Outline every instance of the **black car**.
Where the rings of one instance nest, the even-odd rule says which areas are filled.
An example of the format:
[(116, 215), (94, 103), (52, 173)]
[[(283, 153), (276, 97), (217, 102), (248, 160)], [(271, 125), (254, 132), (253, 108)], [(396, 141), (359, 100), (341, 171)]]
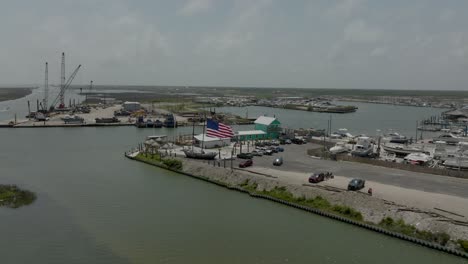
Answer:
[(303, 140), (296, 138), (292, 139), (291, 142), (295, 144), (300, 144), (298, 145), (303, 144)]
[(353, 179), (349, 182), (348, 186), (348, 190), (356, 191), (359, 190), (363, 189), (365, 186), (365, 180), (361, 179)]
[(237, 155), (237, 158), (244, 159), (252, 159), (253, 157), (254, 156), (250, 153), (241, 153)]

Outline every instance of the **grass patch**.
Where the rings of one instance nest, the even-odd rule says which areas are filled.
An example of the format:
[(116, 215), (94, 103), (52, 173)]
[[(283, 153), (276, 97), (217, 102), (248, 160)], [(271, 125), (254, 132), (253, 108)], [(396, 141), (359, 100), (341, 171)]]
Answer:
[(363, 216), (360, 212), (350, 207), (341, 205), (333, 205), (327, 200), (321, 196), (317, 196), (311, 199), (307, 199), (303, 196), (299, 197), (294, 197), (294, 195), (288, 191), (287, 191), (285, 187), (276, 187), (271, 190), (267, 191), (265, 190), (261, 191), (257, 191), (257, 184), (249, 184), (248, 180), (244, 181), (240, 186), (249, 191), (271, 196), (279, 199), (299, 204), (313, 208), (318, 209), (329, 212), (349, 218), (354, 220), (361, 221), (363, 220)]
[(170, 169), (175, 170), (182, 170), (183, 166), (183, 164), (180, 160), (172, 158), (161, 158), (159, 154), (152, 154), (148, 153), (147, 155), (143, 153), (139, 153), (136, 157), (136, 159), (154, 164), (157, 164), (165, 166)]
[(166, 158), (164, 159), (162, 159), (162, 163), (168, 167), (169, 168), (175, 170), (182, 170), (183, 164), (182, 166), (182, 161), (178, 160), (179, 159)]
[(414, 237), (424, 240), (436, 243), (445, 246), (450, 239), (449, 235), (445, 233), (433, 233), (428, 231), (424, 231), (418, 230), (415, 226), (407, 224), (401, 219), (395, 221), (392, 217), (387, 217), (383, 219), (378, 225), (388, 230)]
[(23, 206), (28, 205), (35, 201), (36, 197), (36, 195), (32, 192), (26, 190), (22, 190), (20, 189), (15, 185), (0, 185), (0, 206), (4, 206), (12, 208), (17, 208)]

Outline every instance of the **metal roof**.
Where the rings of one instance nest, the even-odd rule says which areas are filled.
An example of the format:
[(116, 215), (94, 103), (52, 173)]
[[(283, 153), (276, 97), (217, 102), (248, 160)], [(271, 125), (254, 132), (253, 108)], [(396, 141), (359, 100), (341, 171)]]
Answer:
[(257, 124), (269, 125), (277, 119), (273, 117), (261, 116), (257, 118), (254, 123)]

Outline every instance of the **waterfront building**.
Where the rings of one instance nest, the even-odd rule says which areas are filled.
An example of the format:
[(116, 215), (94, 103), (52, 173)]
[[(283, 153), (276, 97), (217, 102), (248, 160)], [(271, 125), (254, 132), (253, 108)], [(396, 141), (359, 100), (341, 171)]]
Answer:
[(209, 149), (214, 148), (218, 148), (230, 145), (231, 139), (232, 138), (227, 138), (211, 137), (206, 135), (200, 134), (195, 136), (194, 135), (195, 145), (201, 148)]
[(267, 133), (261, 130), (251, 130), (247, 131), (238, 131), (234, 137), (241, 141), (258, 140), (266, 139), (267, 137)]
[(126, 111), (133, 112), (141, 109), (141, 104), (138, 102), (130, 102), (128, 101), (123, 103), (123, 109)]
[(275, 117), (261, 116), (256, 119), (254, 123), (255, 125), (255, 130), (259, 130), (265, 132), (265, 133), (264, 137), (270, 139), (275, 139), (279, 137), (281, 133), (281, 124), (277, 118)]

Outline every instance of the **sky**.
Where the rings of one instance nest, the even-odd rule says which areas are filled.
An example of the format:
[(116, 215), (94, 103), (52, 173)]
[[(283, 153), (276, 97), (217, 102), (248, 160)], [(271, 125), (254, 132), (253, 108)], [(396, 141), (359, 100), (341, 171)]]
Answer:
[(93, 80), (95, 84), (126, 85), (163, 85), (332, 88), (463, 90), (468, 89), (468, 1), (462, 0), (371, 0), (291, 0), (159, 0), (20, 0), (10, 1), (2, 0), (0, 11), (0, 84), (42, 84), (44, 77), (44, 62), (49, 62), (49, 82), (59, 83), (61, 53), (66, 52), (66, 71), (68, 76), (79, 63), (83, 66), (73, 83), (83, 84)]

